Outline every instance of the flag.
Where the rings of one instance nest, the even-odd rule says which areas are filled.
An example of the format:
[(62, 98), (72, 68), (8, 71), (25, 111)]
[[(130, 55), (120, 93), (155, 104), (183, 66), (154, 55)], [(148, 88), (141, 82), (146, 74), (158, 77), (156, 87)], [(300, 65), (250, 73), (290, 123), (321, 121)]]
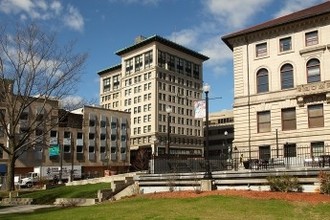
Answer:
[(201, 100), (197, 101), (194, 101), (194, 106), (195, 116), (196, 120), (198, 118), (204, 118), (206, 114), (206, 105), (205, 100)]

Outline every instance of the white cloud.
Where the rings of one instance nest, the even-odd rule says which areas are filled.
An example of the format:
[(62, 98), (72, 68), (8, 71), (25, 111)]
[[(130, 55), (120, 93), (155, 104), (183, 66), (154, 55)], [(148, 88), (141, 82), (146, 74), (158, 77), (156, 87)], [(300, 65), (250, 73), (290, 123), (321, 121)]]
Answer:
[(292, 0), (288, 1), (285, 1), (285, 3), (281, 10), (275, 14), (275, 17), (278, 17), (286, 15), (303, 9), (317, 4), (325, 1), (323, 0), (308, 0), (310, 1), (302, 0)]
[(80, 96), (68, 96), (66, 97), (61, 100), (60, 101), (61, 106), (65, 108), (72, 109), (73, 109), (79, 106), (80, 108), (81, 106), (84, 102), (84, 98), (83, 98)]
[(236, 30), (239, 28), (245, 27), (251, 19), (258, 16), (258, 12), (264, 10), (265, 6), (272, 2), (274, 0), (245, 0), (243, 4), (241, 0), (233, 0), (229, 1), (223, 0), (205, 0), (200, 2), (204, 8), (204, 14), (207, 19), (203, 19), (203, 21), (195, 26), (172, 33), (169, 37), (172, 41), (193, 49), (211, 58), (205, 63), (205, 67), (211, 71), (214, 77), (219, 77), (219, 75), (228, 74), (228, 66), (227, 64), (232, 62), (232, 52), (222, 41), (220, 37), (229, 31)]
[(63, 10), (63, 6), (59, 0), (0, 0), (0, 13), (18, 15), (21, 20), (33, 19), (36, 20), (44, 20), (44, 21), (52, 19), (56, 20), (60, 19), (64, 19), (64, 24), (68, 27), (80, 31), (84, 28), (84, 20), (78, 9), (68, 4), (66, 12)]
[(9, 14), (10, 13), (18, 13), (21, 11), (27, 12), (28, 13), (32, 11), (33, 9), (34, 4), (33, 3), (31, 0), (4, 0), (0, 2), (0, 10), (5, 13)]
[(75, 30), (81, 31), (83, 29), (84, 25), (84, 20), (78, 9), (72, 6), (73, 5), (68, 5), (67, 9), (67, 13), (64, 17), (64, 19), (65, 25)]
[(238, 0), (229, 0), (231, 1), (223, 0), (207, 0), (203, 2), (207, 9), (213, 16), (215, 20), (222, 23), (228, 27), (231, 27), (236, 29), (239, 28), (244, 27), (251, 18), (258, 15), (258, 12), (262, 11), (265, 5), (269, 4), (273, 0), (244, 0), (246, 1)]
[(58, 1), (53, 1), (50, 6), (50, 7), (54, 12), (56, 15), (59, 15), (62, 10), (63, 7), (62, 6), (60, 2)]
[(156, 5), (162, 0), (109, 0), (110, 3), (114, 2), (118, 2), (126, 4), (136, 4), (151, 5)]
[(172, 41), (182, 45), (195, 45), (198, 39), (199, 32), (197, 30), (191, 29), (185, 29), (177, 32), (173, 32), (168, 38), (172, 40)]

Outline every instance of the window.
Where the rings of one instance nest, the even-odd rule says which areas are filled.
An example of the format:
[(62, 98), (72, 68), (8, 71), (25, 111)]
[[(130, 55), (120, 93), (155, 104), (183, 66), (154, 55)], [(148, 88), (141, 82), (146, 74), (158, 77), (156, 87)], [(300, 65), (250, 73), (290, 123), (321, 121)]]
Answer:
[(323, 104), (320, 104), (316, 105), (312, 105), (308, 106), (308, 118), (309, 128), (322, 127), (324, 127), (324, 123), (323, 108)]
[(311, 156), (316, 157), (324, 154), (324, 142), (312, 142), (311, 145)]
[(268, 160), (269, 160), (271, 155), (270, 154), (270, 146), (268, 145), (264, 145), (266, 146), (259, 146), (259, 159)]
[(2, 144), (0, 144), (0, 159), (3, 159), (3, 149), (4, 145)]
[(269, 132), (271, 129), (271, 118), (270, 111), (264, 111), (262, 112), (258, 112), (257, 115), (258, 131), (258, 133)]
[(89, 120), (89, 125), (90, 127), (94, 127), (96, 124), (96, 122), (94, 118), (93, 118)]
[(71, 146), (69, 145), (64, 145), (63, 148), (63, 152), (66, 153), (70, 153), (71, 151)]
[(101, 127), (105, 128), (106, 126), (106, 121), (105, 120), (101, 120), (100, 123), (100, 127)]
[(180, 58), (177, 58), (177, 66), (176, 66), (178, 73), (183, 73), (184, 60)]
[(111, 122), (111, 129), (116, 129), (117, 127), (117, 123), (115, 122)]
[(187, 61), (185, 63), (185, 72), (187, 76), (191, 76), (192, 67), (190, 66), (192, 66), (191, 62)]
[(64, 138), (70, 138), (71, 136), (71, 132), (65, 131), (64, 132)]
[(309, 32), (305, 34), (305, 42), (306, 46), (310, 46), (318, 44), (318, 31), (311, 31), (313, 32)]
[(95, 147), (93, 146), (89, 146), (89, 153), (95, 153)]
[(257, 93), (267, 92), (269, 91), (268, 78), (268, 71), (265, 69), (260, 69), (257, 73)]
[(158, 66), (163, 68), (165, 67), (166, 59), (166, 53), (161, 51), (158, 51)]
[(280, 52), (290, 51), (292, 48), (292, 42), (291, 37), (286, 37), (288, 38), (284, 38), (280, 39)]
[[(120, 83), (119, 79), (119, 75), (117, 75), (113, 77), (113, 89), (115, 90), (119, 89), (119, 85)], [(118, 97), (114, 97), (118, 95), (118, 93), (116, 93), (114, 94), (113, 95), (114, 100), (116, 98)]]
[(307, 82), (310, 83), (315, 82), (319, 82), (320, 80), (320, 63), (318, 59), (312, 59), (307, 62)]
[(281, 89), (286, 89), (293, 88), (293, 66), (290, 64), (284, 64), (281, 68)]
[(57, 131), (55, 130), (51, 130), (50, 133), (50, 137), (57, 137)]
[(112, 154), (116, 153), (116, 147), (111, 147), (110, 150)]
[(81, 132), (77, 132), (77, 139), (82, 139), (83, 137), (83, 133)]
[[(144, 56), (145, 56), (144, 58), (144, 62), (145, 68), (151, 67), (153, 60), (153, 56), (152, 51), (149, 51), (145, 53)], [(145, 78), (146, 80), (146, 77)]]
[(126, 74), (128, 74), (132, 72), (133, 70), (133, 58), (126, 60), (125, 63), (126, 67), (125, 65), (126, 69)]
[(100, 135), (100, 139), (103, 140), (107, 139), (106, 138), (106, 134), (105, 133), (101, 133)]
[(257, 44), (256, 47), (256, 57), (262, 57), (267, 55), (267, 43), (260, 43), (262, 44)]
[(77, 153), (83, 153), (83, 146), (81, 145), (77, 145), (76, 148)]
[(125, 123), (121, 123), (121, 129), (126, 130), (127, 128), (127, 124)]
[(140, 71), (143, 64), (142, 61), (142, 55), (139, 55), (135, 57), (135, 71)]
[(105, 146), (101, 146), (100, 149), (100, 153), (102, 154), (106, 153), (106, 147)]
[(103, 92), (107, 92), (110, 91), (110, 78), (105, 78), (107, 79), (103, 79)]
[(284, 144), (284, 157), (296, 157), (296, 144), (291, 144), (288, 143)]
[(175, 71), (175, 56), (174, 56), (170, 54), (169, 56), (168, 69), (172, 71)]
[(111, 137), (111, 141), (116, 141), (117, 137), (115, 134), (112, 134)]
[(124, 142), (126, 141), (126, 135), (121, 135), (121, 141)]
[(296, 112), (295, 108), (288, 108), (286, 109), (282, 109), (282, 130), (292, 130), (296, 129)]
[(193, 74), (193, 78), (196, 79), (200, 79), (200, 65), (196, 64), (194, 64)]

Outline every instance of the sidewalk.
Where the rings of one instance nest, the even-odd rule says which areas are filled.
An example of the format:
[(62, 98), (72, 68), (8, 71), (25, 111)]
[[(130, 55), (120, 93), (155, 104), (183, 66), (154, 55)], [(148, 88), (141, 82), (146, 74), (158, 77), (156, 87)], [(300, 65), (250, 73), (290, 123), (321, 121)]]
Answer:
[(19, 205), (17, 206), (12, 206), (0, 209), (0, 215), (2, 214), (17, 213), (21, 213), (32, 212), (37, 209), (46, 208), (56, 207), (53, 205)]

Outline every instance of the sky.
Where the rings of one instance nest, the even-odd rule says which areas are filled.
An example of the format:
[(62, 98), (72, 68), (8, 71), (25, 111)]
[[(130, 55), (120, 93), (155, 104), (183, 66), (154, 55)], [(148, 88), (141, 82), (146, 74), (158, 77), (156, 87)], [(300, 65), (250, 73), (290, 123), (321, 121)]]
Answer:
[(232, 51), (222, 42), (221, 37), (228, 34), (320, 3), (326, 0), (181, 0), (0, 0), (0, 22), (12, 23), (32, 21), (42, 24), (46, 30), (57, 32), (60, 42), (66, 43), (72, 40), (76, 40), (76, 52), (88, 52), (88, 58), (78, 90), (74, 97), (75, 99), (94, 100), (99, 105), (99, 77), (97, 72), (120, 63), (120, 57), (114, 53), (119, 50), (134, 44), (134, 39), (141, 35), (147, 37), (158, 35), (205, 55), (211, 58), (203, 64), (204, 83), (208, 83), (211, 88), (209, 94), (210, 101), (209, 106), (211, 112), (216, 112), (226, 109), (232, 109), (234, 93), (233, 86), (233, 70)]

